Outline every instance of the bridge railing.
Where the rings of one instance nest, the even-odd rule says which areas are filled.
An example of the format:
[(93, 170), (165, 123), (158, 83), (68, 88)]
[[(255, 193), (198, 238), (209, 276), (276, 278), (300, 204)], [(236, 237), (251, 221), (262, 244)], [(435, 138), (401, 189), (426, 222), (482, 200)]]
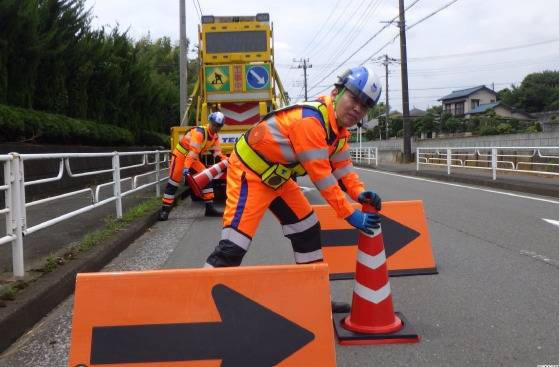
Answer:
[[(95, 153), (22, 154), (12, 153), (6, 155), (0, 155), (0, 162), (3, 166), (4, 172), (4, 182), (0, 184), (0, 193), (4, 193), (4, 207), (0, 206), (0, 216), (5, 216), (5, 234), (0, 233), (0, 245), (12, 243), (13, 275), (17, 277), (24, 276), (23, 242), (24, 236), (112, 202), (115, 203), (116, 218), (122, 218), (122, 198), (126, 196), (155, 185), (156, 196), (161, 197), (160, 183), (166, 179), (169, 166), (169, 150), (157, 151)], [(24, 189), (29, 186), (46, 184), (63, 179), (64, 173), (71, 178), (75, 178), (87, 176), (111, 175), (112, 179), (97, 185), (27, 202)], [(72, 211), (28, 227), (27, 208), (37, 205), (51, 203), (56, 201), (76, 197), (85, 195), (89, 198), (88, 203)], [(59, 160), (58, 171), (49, 177), (27, 181), (25, 174), (25, 163), (30, 161), (49, 160)], [(75, 159), (84, 159), (91, 160), (106, 159), (111, 159), (111, 165), (101, 169), (77, 169), (73, 164)], [(122, 165), (120, 160), (124, 157), (131, 157), (126, 160), (134, 163)], [(131, 169), (136, 169), (141, 173), (132, 173)]]
[(559, 176), (559, 147), (550, 146), (552, 147), (444, 147), (436, 148), (434, 147), (416, 148), (416, 170), (420, 170), (421, 166), (445, 166), (449, 175), (452, 168), (491, 171), (493, 179), (497, 180), (497, 172), (509, 172), (555, 176)]
[(350, 148), (350, 154), (352, 161), (358, 163), (363, 163), (365, 160), (369, 166), (372, 164), (378, 166), (378, 147), (362, 147), (360, 148)]

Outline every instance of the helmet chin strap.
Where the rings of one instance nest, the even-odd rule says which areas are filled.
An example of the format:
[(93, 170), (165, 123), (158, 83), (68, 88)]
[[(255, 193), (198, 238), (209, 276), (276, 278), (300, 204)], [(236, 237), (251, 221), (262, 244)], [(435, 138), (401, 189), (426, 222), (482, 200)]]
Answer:
[(336, 122), (338, 126), (342, 126), (342, 124), (338, 121), (336, 108), (339, 100), (346, 90), (346, 89), (345, 85), (338, 93), (338, 94), (336, 97), (336, 98), (333, 103), (334, 107), (334, 112), (336, 116)]

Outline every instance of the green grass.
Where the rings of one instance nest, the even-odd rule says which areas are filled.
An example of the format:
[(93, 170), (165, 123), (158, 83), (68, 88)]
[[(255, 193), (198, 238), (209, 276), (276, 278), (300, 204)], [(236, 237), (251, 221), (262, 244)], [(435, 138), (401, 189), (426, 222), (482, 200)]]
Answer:
[(84, 236), (83, 241), (77, 248), (78, 251), (84, 251), (99, 243), (125, 227), (131, 222), (145, 215), (161, 205), (161, 198), (154, 198), (154, 199), (141, 203), (129, 209), (129, 211), (124, 214), (121, 219), (116, 219), (114, 215), (110, 215), (105, 219), (106, 223), (105, 227), (101, 230), (92, 234), (88, 234)]
[[(51, 253), (47, 259), (45, 265), (41, 270), (44, 274), (56, 271), (60, 265), (62, 265), (69, 259), (73, 258), (80, 252), (85, 251), (101, 242), (117, 232), (127, 227), (131, 222), (152, 212), (161, 205), (161, 198), (151, 198), (131, 208), (125, 213), (121, 219), (118, 219), (112, 214), (104, 218), (106, 223), (104, 228), (95, 233), (84, 235), (82, 242), (71, 251), (61, 256), (56, 256)], [(0, 297), (0, 307), (4, 307), (7, 305), (2, 301), (11, 301), (15, 299), (19, 290), (28, 286), (28, 282), (22, 282), (4, 292)]]

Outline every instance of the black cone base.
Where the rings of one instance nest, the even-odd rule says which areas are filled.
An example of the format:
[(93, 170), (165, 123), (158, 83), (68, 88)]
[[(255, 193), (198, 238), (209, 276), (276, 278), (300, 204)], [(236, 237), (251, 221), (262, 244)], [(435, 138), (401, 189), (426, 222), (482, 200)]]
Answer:
[(395, 312), (395, 315), (401, 319), (403, 325), (401, 329), (391, 333), (362, 333), (349, 330), (343, 327), (343, 321), (350, 314), (346, 313), (337, 313), (333, 314), (334, 327), (338, 344), (343, 345), (358, 345), (381, 344), (414, 343), (420, 342), (419, 336), (405, 317), (400, 312)]

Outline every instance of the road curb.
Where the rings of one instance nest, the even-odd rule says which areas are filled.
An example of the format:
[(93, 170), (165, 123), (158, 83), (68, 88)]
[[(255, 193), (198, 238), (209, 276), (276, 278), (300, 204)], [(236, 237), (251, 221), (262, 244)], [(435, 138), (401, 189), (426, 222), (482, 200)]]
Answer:
[[(131, 222), (124, 228), (100, 243), (83, 252), (78, 253), (75, 257), (69, 260), (55, 271), (44, 275), (34, 281), (26, 288), (19, 291), (15, 300), (7, 302), (7, 306), (0, 309), (0, 352), (4, 351), (62, 302), (74, 293), (77, 273), (99, 271), (109, 263), (139, 237), (150, 227), (156, 223), (159, 212), (158, 208), (138, 219)], [(177, 193), (177, 197), (184, 198), (191, 194), (189, 188)]]
[(7, 348), (64, 300), (74, 292), (76, 275), (81, 272), (92, 272), (99, 271), (157, 221), (158, 211), (153, 212), (131, 223), (115, 235), (87, 250), (78, 254), (75, 258), (69, 260), (55, 271), (42, 276), (24, 289), (18, 292), (16, 299), (8, 303), (7, 307), (0, 309), (0, 350), (2, 351)]

